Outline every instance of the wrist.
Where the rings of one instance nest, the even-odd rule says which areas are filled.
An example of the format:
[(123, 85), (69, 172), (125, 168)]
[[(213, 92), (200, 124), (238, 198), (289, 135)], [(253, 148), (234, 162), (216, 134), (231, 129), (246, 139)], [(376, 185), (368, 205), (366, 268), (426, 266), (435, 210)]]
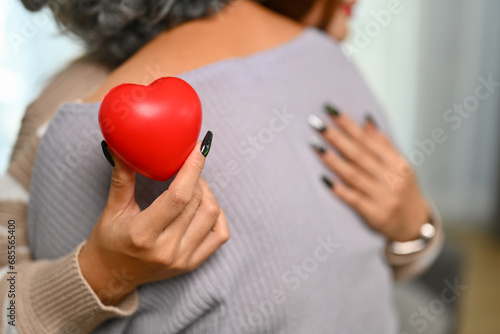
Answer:
[(419, 224), (418, 235), (410, 239), (406, 240), (390, 240), (388, 247), (390, 251), (394, 254), (401, 255), (405, 255), (415, 253), (420, 251), (424, 249), (431, 240), (436, 234), (436, 228), (434, 225), (432, 211), (430, 207), (426, 201), (426, 212), (427, 212), (425, 221), (421, 224)]
[(391, 237), (387, 238), (392, 242), (405, 242), (419, 239), (422, 235), (422, 228), (428, 223), (432, 221), (432, 211), (426, 200), (422, 199), (418, 209), (409, 217), (413, 217), (399, 224), (398, 232), (394, 233)]
[(105, 257), (92, 245), (91, 241), (87, 241), (81, 250), (78, 259), (80, 269), (84, 278), (104, 305), (116, 305), (137, 287), (132, 277), (128, 275), (123, 275), (123, 271), (116, 270), (114, 267), (106, 265)]

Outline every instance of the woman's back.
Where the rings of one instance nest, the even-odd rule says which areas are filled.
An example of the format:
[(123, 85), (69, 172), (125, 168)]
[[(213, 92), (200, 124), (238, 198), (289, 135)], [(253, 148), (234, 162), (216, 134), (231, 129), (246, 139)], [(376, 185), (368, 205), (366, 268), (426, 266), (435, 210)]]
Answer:
[[(97, 331), (103, 333), (242, 333), (246, 332), (265, 333), (396, 333), (396, 325), (391, 303), (391, 268), (384, 260), (385, 239), (368, 228), (354, 211), (334, 197), (320, 182), (320, 176), (328, 171), (308, 145), (309, 137), (315, 132), (306, 124), (309, 113), (320, 115), (324, 102), (333, 101), (360, 123), (368, 109), (384, 132), (388, 130), (387, 123), (375, 101), (356, 71), (343, 55), (336, 42), (310, 27), (284, 45), (242, 58), (225, 60), (179, 75), (196, 89), (202, 101), (204, 114), (201, 133), (211, 130), (214, 134), (214, 143), (202, 174), (212, 189), (230, 224), (232, 239), (196, 270), (176, 278), (140, 286), (140, 309), (132, 317), (110, 320)], [(98, 104), (71, 104), (63, 106), (52, 121), (40, 145), (32, 178), (29, 220), (29, 236), (35, 258), (54, 258), (68, 253), (82, 240), (87, 238), (106, 202), (110, 171), (98, 149), (86, 150), (102, 140), (97, 123)], [(169, 185), (139, 177), (135, 195), (139, 203), (144, 208)], [(127, 276), (124, 272), (120, 279), (126, 285)]]

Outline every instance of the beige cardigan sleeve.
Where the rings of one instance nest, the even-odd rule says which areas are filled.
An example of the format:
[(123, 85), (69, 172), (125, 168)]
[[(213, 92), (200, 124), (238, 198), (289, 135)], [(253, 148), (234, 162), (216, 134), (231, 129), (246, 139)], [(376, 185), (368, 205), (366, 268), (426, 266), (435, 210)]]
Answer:
[[(4, 307), (0, 321), (0, 329), (9, 328), (9, 321), (14, 320), (15, 328), (21, 334), (42, 333), (88, 333), (109, 318), (134, 314), (138, 306), (138, 294), (136, 290), (115, 306), (104, 305), (83, 277), (79, 267), (78, 256), (84, 241), (68, 255), (54, 260), (32, 260), (27, 235), (27, 213), (30, 178), (38, 145), (48, 122), (55, 113), (62, 102), (74, 100), (91, 93), (107, 76), (107, 70), (80, 58), (53, 78), (38, 98), (27, 108), (11, 158), (7, 172), (0, 177), (0, 272), (8, 272), (0, 280), (0, 302), (8, 308), (14, 302), (15, 312)], [(15, 250), (15, 263), (11, 268), (13, 251)], [(15, 237), (15, 249), (12, 248)]]

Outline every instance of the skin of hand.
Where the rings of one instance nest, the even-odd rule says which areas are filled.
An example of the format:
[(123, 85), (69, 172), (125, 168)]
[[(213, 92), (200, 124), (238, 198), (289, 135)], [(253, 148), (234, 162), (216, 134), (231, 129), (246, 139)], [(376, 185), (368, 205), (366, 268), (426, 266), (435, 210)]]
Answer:
[(330, 148), (324, 147), (324, 152), (317, 150), (323, 162), (341, 179), (330, 186), (333, 193), (359, 213), (373, 229), (383, 234), (391, 241), (407, 241), (419, 238), (421, 226), (430, 220), (430, 209), (426, 200), (419, 188), (416, 176), (410, 165), (397, 150), (386, 136), (376, 128), (370, 117), (362, 128), (347, 115), (343, 113), (330, 116), (335, 126), (324, 125), (324, 130), (319, 132), (325, 141), (330, 144)]
[(104, 304), (115, 305), (138, 286), (145, 283), (167, 279), (193, 270), (200, 265), (229, 239), (230, 235), (224, 211), (220, 208), (207, 184), (200, 175), (204, 167), (205, 157), (200, 152), (199, 141), (167, 190), (159, 196), (149, 207), (141, 211), (134, 197), (135, 185), (135, 172), (129, 168), (114, 155), (112, 157), (116, 165), (113, 169), (111, 184), (107, 203), (91, 234), (79, 255), (79, 262), (82, 274)]
[[(332, 189), (337, 196), (356, 210), (368, 223), (371, 227), (383, 234), (391, 241), (405, 241), (417, 239), (420, 235), (420, 227), (429, 220), (431, 216), (428, 204), (419, 189), (418, 181), (410, 165), (399, 153), (385, 135), (378, 131), (372, 122), (367, 121), (363, 129), (345, 114), (340, 114), (332, 117), (338, 128), (328, 127), (322, 134), (324, 139), (331, 145), (336, 148), (340, 155), (329, 149), (320, 154), (324, 163), (342, 179), (344, 183), (336, 182)], [(340, 5), (335, 11), (326, 31), (333, 38), (342, 41), (348, 34), (348, 23), (350, 16), (342, 6), (354, 6), (357, 0), (343, 0)], [(325, 0), (318, 0), (310, 12), (303, 18), (302, 23), (309, 25), (317, 25), (320, 20), (325, 4)]]

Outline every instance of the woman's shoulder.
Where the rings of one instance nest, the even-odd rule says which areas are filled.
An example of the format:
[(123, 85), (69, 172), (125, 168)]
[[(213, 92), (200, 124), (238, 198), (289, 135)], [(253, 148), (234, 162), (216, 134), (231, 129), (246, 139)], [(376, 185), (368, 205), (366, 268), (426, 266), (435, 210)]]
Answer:
[[(98, 87), (100, 83), (104, 80), (108, 73), (105, 68), (86, 58), (82, 57), (72, 62), (53, 76), (37, 97), (27, 108), (25, 112), (15, 145), (12, 151), (10, 163), (19, 167), (18, 170), (31, 171), (34, 161), (34, 147), (40, 138), (45, 132), (50, 121), (58, 111), (63, 103), (70, 101), (74, 101), (89, 94)], [(26, 180), (26, 187), (28, 184), (29, 178), (27, 175)], [(22, 163), (22, 167), (17, 165)]]

